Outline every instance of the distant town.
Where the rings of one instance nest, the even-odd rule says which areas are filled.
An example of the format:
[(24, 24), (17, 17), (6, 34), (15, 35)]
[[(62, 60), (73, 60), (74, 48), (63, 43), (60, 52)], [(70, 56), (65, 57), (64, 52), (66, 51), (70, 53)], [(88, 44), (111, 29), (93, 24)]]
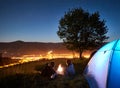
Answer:
[[(30, 61), (34, 61), (44, 59), (48, 59), (46, 60), (50, 59), (63, 58), (71, 58), (69, 59), (75, 58), (79, 58), (79, 57), (78, 53), (75, 53), (69, 50), (65, 47), (63, 43), (50, 43), (34, 42), (28, 42), (20, 41), (16, 41), (14, 42), (1, 42), (0, 45), (0, 65), (3, 66), (1, 65), (6, 65), (14, 62), (15, 64), (28, 62)], [(87, 51), (83, 53), (83, 57), (85, 58), (89, 58), (91, 53), (91, 51)]]

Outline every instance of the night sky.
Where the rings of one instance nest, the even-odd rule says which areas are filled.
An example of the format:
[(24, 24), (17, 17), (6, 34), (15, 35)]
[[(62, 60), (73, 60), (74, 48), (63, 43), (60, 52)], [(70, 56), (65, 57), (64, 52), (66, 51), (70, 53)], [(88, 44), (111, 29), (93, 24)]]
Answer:
[(120, 38), (120, 1), (118, 0), (0, 0), (0, 42), (10, 42), (18, 40), (20, 40), (28, 42), (61, 42), (61, 41), (57, 35), (58, 27), (60, 18), (64, 16), (65, 12), (69, 10), (69, 9), (81, 7), (85, 10), (90, 12), (91, 13), (98, 11), (99, 11), (101, 20), (103, 19), (106, 20), (106, 26), (108, 27), (109, 31), (107, 35), (110, 37), (109, 40), (110, 41)]

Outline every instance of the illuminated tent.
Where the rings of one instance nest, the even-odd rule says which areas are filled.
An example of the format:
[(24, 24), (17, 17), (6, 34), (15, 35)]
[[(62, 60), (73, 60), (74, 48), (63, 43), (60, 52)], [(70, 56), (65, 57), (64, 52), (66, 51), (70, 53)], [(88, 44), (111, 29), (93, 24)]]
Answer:
[(91, 59), (88, 64), (84, 71), (84, 75), (88, 82), (90, 86), (90, 88), (120, 88), (120, 40), (116, 40), (114, 41), (113, 41), (107, 44), (97, 51)]

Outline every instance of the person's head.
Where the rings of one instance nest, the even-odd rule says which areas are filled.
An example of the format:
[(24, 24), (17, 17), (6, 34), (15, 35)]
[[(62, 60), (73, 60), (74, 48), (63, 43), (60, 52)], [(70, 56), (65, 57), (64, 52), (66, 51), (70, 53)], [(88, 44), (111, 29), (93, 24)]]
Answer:
[(56, 63), (52, 62), (50, 63), (51, 67), (54, 67), (56, 65), (54, 64)]
[(68, 66), (72, 63), (70, 59), (69, 58), (66, 62), (66, 63)]

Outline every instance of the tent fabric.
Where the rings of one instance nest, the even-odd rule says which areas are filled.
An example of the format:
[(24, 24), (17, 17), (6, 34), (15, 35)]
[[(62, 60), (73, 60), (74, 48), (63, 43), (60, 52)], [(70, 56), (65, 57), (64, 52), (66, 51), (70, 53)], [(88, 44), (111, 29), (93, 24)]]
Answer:
[(120, 40), (115, 40), (105, 45), (96, 52), (89, 62), (84, 71), (84, 75), (88, 82), (90, 86), (90, 88), (120, 88)]

